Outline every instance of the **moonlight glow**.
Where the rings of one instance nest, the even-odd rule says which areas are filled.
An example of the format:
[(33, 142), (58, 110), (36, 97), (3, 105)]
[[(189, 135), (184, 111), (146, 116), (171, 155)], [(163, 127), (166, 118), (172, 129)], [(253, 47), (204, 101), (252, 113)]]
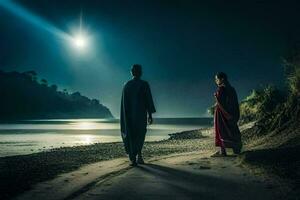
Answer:
[(95, 123), (87, 122), (80, 122), (75, 124), (75, 128), (79, 130), (92, 130), (97, 128)]
[(79, 25), (79, 30), (77, 34), (75, 34), (74, 38), (73, 36), (72, 42), (75, 47), (80, 50), (85, 50), (87, 48), (88, 42), (88, 38), (84, 31), (82, 29), (82, 13), (80, 14)]
[(79, 49), (85, 49), (87, 47), (88, 41), (87, 37), (82, 34), (80, 34), (76, 35), (73, 39), (73, 41), (72, 41), (75, 47)]

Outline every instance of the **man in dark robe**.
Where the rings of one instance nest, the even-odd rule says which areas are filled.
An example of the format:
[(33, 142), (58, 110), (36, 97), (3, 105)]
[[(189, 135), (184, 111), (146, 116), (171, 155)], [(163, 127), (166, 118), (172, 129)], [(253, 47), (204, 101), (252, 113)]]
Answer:
[(215, 145), (221, 148), (221, 152), (217, 152), (217, 153), (213, 155), (221, 155), (226, 156), (226, 148), (232, 148), (235, 154), (240, 153), (242, 145), (241, 140), (241, 134), (239, 129), (237, 123), (240, 117), (240, 113), (238, 100), (236, 92), (234, 88), (230, 84), (225, 73), (221, 72), (216, 75), (215, 79), (216, 85), (217, 83), (218, 88), (215, 94), (216, 103), (215, 108), (214, 120), (215, 134)]
[(142, 68), (140, 64), (136, 64), (132, 66), (131, 71), (133, 78), (125, 84), (123, 90), (122, 94), (120, 120), (121, 129), (121, 133), (126, 152), (129, 156), (130, 161), (132, 166), (136, 166), (138, 162), (138, 164), (143, 164), (142, 150), (144, 142), (147, 129), (147, 122), (152, 125), (152, 113), (156, 112), (154, 105), (150, 88), (148, 82), (141, 80), (142, 72)]

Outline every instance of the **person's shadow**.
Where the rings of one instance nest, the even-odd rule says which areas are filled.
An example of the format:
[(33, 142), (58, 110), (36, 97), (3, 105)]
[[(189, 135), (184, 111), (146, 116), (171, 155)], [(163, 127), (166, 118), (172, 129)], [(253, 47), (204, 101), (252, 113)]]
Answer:
[[(260, 189), (256, 186), (252, 186), (252, 182), (240, 182), (237, 180), (215, 175), (212, 173), (193, 173), (192, 171), (188, 171), (154, 164), (147, 164), (145, 165), (139, 165), (138, 169), (145, 173), (150, 175), (156, 177), (157, 181), (166, 186), (171, 191), (170, 196), (175, 196), (175, 199), (208, 199), (206, 200), (220, 199), (224, 200), (225, 199), (231, 200), (236, 199), (269, 199), (267, 194), (262, 194), (256, 189)], [(158, 194), (161, 191), (157, 190)], [(250, 194), (249, 191), (253, 191)]]
[(255, 183), (246, 179), (242, 175), (237, 175), (240, 177), (233, 177), (234, 172), (229, 174), (223, 173), (218, 173), (218, 170), (225, 170), (220, 168), (212, 169), (208, 168), (204, 169), (199, 167), (200, 172), (194, 169), (177, 167), (177, 166), (172, 167), (155, 164), (146, 164), (126, 170), (121, 174), (95, 186), (92, 190), (84, 195), (89, 198), (87, 199), (96, 200), (104, 199), (115, 200), (183, 200), (189, 199), (190, 200), (214, 200), (218, 199), (223, 200), (265, 200), (274, 199), (271, 191), (266, 192), (266, 188), (262, 187), (262, 184)]
[(228, 186), (234, 184), (223, 180), (221, 180), (218, 178), (208, 176), (196, 174), (189, 172), (160, 165), (152, 164), (146, 164), (138, 167), (143, 171), (152, 175), (159, 178), (165, 184), (175, 192), (180, 194), (185, 197), (189, 199), (217, 199), (217, 196), (214, 191), (216, 187), (223, 187), (222, 190), (229, 190)]

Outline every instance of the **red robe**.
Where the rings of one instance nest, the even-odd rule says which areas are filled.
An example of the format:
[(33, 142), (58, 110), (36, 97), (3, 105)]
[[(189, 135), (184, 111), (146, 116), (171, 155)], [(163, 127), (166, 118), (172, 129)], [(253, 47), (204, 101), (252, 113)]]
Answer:
[(236, 150), (240, 150), (242, 145), (241, 140), (241, 134), (237, 124), (240, 116), (239, 105), (237, 95), (235, 89), (228, 84), (226, 85), (219, 86), (215, 94), (216, 100), (216, 106), (214, 116), (215, 140), (215, 145), (220, 147), (229, 148), (233, 148)]

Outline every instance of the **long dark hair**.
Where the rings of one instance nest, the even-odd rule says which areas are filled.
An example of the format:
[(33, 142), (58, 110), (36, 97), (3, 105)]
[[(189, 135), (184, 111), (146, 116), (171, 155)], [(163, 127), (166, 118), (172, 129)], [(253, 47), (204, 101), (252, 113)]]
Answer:
[(229, 83), (227, 74), (223, 72), (218, 72), (216, 75), (217, 78), (219, 79), (223, 79), (225, 85), (231, 85)]

